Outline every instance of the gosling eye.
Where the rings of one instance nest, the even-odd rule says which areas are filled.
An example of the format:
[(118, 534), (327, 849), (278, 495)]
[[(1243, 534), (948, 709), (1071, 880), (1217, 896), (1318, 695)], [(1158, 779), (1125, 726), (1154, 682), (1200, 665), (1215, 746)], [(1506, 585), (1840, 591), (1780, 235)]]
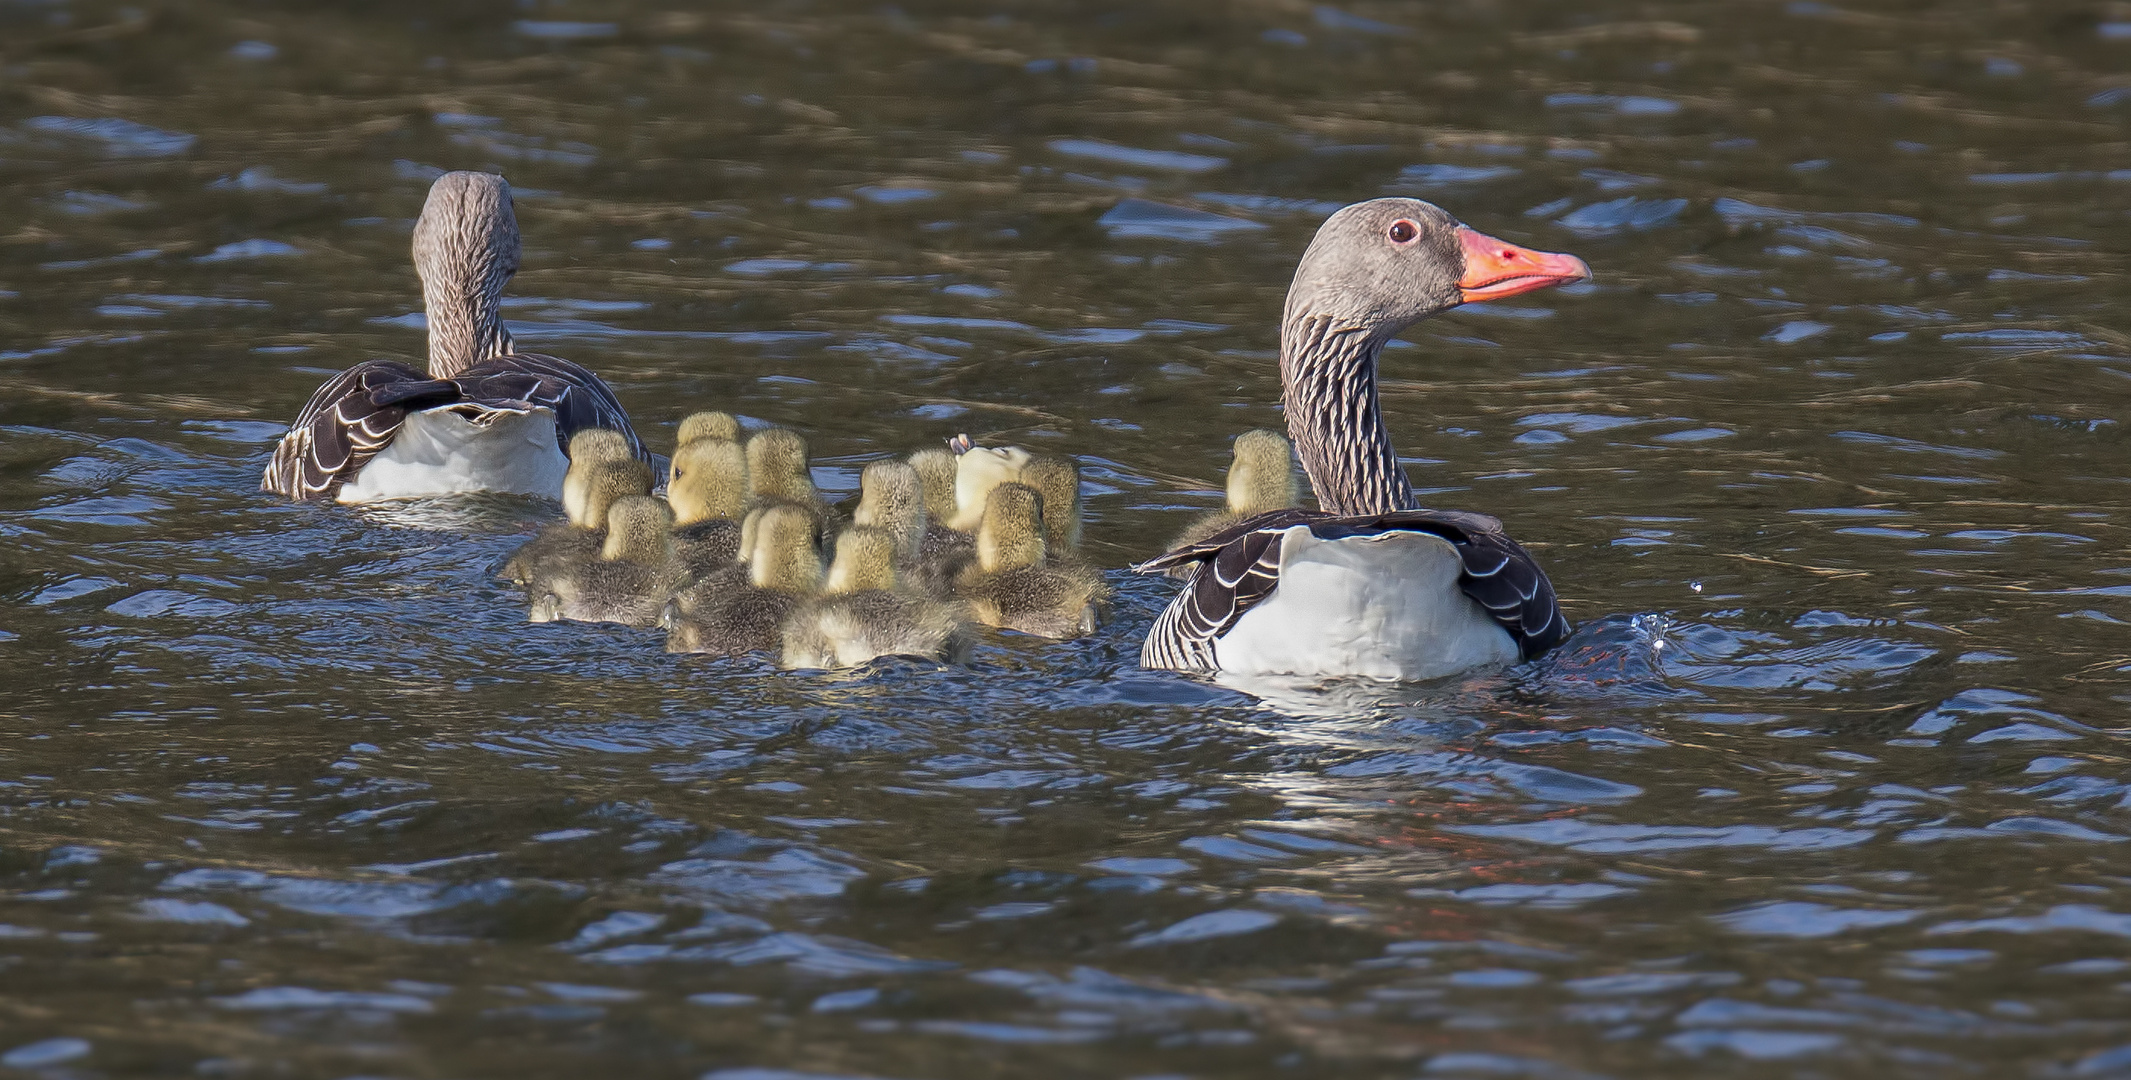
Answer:
[(1401, 219), (1391, 224), (1387, 231), (1387, 236), (1392, 243), (1400, 246), (1411, 244), (1419, 235), (1419, 228), (1412, 220)]

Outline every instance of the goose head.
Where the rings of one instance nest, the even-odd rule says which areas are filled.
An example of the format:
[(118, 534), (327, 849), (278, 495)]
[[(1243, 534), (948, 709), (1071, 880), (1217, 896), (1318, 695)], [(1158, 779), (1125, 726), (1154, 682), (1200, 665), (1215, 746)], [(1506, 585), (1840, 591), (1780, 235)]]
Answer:
[(715, 519), (738, 519), (743, 515), (748, 491), (749, 470), (745, 451), (735, 442), (705, 438), (684, 442), (676, 449), (671, 461), (667, 495), (678, 522), (684, 525)]
[(853, 516), (854, 524), (880, 530), (892, 539), (898, 557), (909, 558), (916, 554), (924, 536), (927, 512), (924, 487), (918, 470), (907, 462), (888, 459), (869, 463), (861, 474), (861, 501)]
[(1412, 508), (1416, 499), (1382, 421), (1376, 361), (1388, 340), (1415, 322), (1465, 303), (1498, 299), (1590, 277), (1587, 265), (1574, 256), (1529, 250), (1472, 230), (1436, 206), (1416, 199), (1376, 199), (1344, 207), (1327, 218), (1303, 255), (1287, 296), (1281, 330), (1280, 361), (1287, 426), (1322, 507), (1334, 513), (1372, 513)]
[(500, 319), (500, 293), (519, 268), (521, 245), (509, 184), (498, 174), (460, 171), (445, 173), (434, 182), (413, 232), (412, 253), (424, 290), (429, 343), (430, 374), (445, 378), (480, 360), (511, 353), (513, 344)]
[(803, 595), (811, 594), (820, 584), (821, 566), (814, 539), (814, 519), (798, 507), (780, 504), (762, 508), (750, 514), (749, 525), (743, 544), (750, 570), (750, 582), (758, 588)]
[(570, 463), (562, 486), (562, 500), (566, 516), (574, 524), (587, 527), (598, 527), (603, 518), (586, 518), (584, 501), (589, 479), (596, 466), (606, 462), (632, 459), (634, 455), (625, 437), (618, 432), (609, 429), (591, 428), (574, 432), (569, 441), (567, 455)]
[(896, 584), (895, 562), (897, 547), (894, 536), (881, 528), (853, 527), (838, 535), (834, 556), (823, 587), (824, 595), (834, 595), (873, 590), (892, 590)]
[(976, 549), (979, 569), (988, 573), (1043, 566), (1045, 559), (1045, 544), (1043, 528), (1043, 498), (1036, 489), (1016, 481), (994, 486), (987, 495), (983, 514), (976, 536)]
[(956, 516), (955, 491), (957, 472), (957, 457), (944, 449), (930, 448), (910, 454), (908, 461), (920, 477), (926, 513), (929, 520), (945, 525)]
[(720, 411), (700, 411), (689, 415), (681, 421), (677, 431), (677, 445), (684, 446), (691, 442), (705, 439), (736, 443), (740, 441), (740, 428), (738, 422), (731, 414)]
[(625, 497), (648, 495), (652, 489), (652, 477), (648, 466), (633, 457), (627, 459), (592, 463), (585, 471), (578, 514), (571, 515), (572, 524), (589, 529), (603, 529), (608, 527), (611, 509), (615, 502)]
[(808, 452), (805, 440), (794, 431), (772, 426), (759, 432), (748, 440), (746, 451), (749, 481), (752, 493), (759, 499), (778, 499), (805, 504), (816, 501), (817, 495), (808, 472)]
[(1021, 472), (1020, 481), (1036, 490), (1042, 498), (1044, 532), (1047, 550), (1062, 555), (1077, 550), (1081, 539), (1082, 521), (1079, 489), (1081, 476), (1078, 462), (1068, 457), (1046, 455), (1032, 459)]
[(607, 532), (600, 556), (605, 561), (624, 561), (647, 567), (661, 567), (671, 556), (671, 531), (674, 521), (674, 514), (663, 500), (644, 494), (630, 494), (614, 500), (607, 513)]
[(1230, 512), (1244, 517), (1300, 505), (1300, 495), (1294, 472), (1291, 446), (1286, 438), (1271, 430), (1255, 429), (1238, 436), (1234, 443), (1233, 461), (1227, 476), (1227, 507)]
[(968, 446), (959, 452), (956, 462), (955, 496), (956, 512), (947, 524), (963, 532), (974, 532), (983, 517), (987, 498), (992, 489), (1003, 483), (1017, 481), (1031, 457), (1028, 451), (1017, 446), (995, 447)]
[(1287, 299), (1286, 322), (1306, 317), (1328, 318), (1337, 330), (1363, 330), (1387, 339), (1417, 321), (1465, 303), (1502, 298), (1590, 277), (1588, 266), (1575, 256), (1529, 250), (1475, 231), (1432, 204), (1417, 199), (1387, 198), (1352, 204), (1336, 212), (1323, 223), (1299, 263)]

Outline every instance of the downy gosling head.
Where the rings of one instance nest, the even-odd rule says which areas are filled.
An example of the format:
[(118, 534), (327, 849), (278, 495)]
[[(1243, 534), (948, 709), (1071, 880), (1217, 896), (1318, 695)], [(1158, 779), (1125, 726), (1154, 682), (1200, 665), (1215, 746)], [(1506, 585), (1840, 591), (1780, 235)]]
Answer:
[(602, 428), (589, 428), (577, 432), (570, 438), (567, 454), (570, 464), (563, 483), (562, 498), (565, 514), (572, 523), (587, 528), (603, 528), (604, 516), (588, 516), (584, 501), (586, 486), (592, 469), (603, 462), (635, 460), (626, 438), (619, 432)]
[(918, 470), (909, 463), (890, 459), (872, 462), (864, 469), (861, 479), (861, 501), (853, 516), (854, 525), (883, 531), (891, 540), (896, 558), (906, 560), (916, 557), (923, 542), (927, 518), (924, 487)]
[(667, 495), (679, 524), (686, 525), (709, 520), (738, 520), (744, 515), (749, 489), (749, 472), (746, 452), (736, 442), (706, 438), (685, 442), (678, 447), (671, 461)]
[(1032, 459), (1022, 470), (1020, 481), (1035, 489), (1041, 496), (1044, 532), (1048, 553), (1055, 557), (1064, 557), (1077, 551), (1082, 533), (1082, 521), (1080, 495), (1080, 467), (1072, 458), (1046, 455)]
[(955, 488), (956, 513), (948, 523), (962, 532), (974, 532), (983, 518), (988, 494), (998, 485), (1018, 480), (1031, 455), (1020, 447), (972, 447), (961, 453), (957, 460)]
[(685, 446), (700, 439), (736, 443), (740, 441), (740, 427), (733, 415), (720, 411), (698, 411), (682, 419), (677, 431), (677, 446)]
[(1234, 443), (1232, 464), (1227, 477), (1227, 509), (1239, 517), (1247, 517), (1270, 511), (1298, 506), (1300, 502), (1299, 486), (1295, 474), (1290, 443), (1283, 435), (1267, 429), (1253, 429), (1237, 437)]

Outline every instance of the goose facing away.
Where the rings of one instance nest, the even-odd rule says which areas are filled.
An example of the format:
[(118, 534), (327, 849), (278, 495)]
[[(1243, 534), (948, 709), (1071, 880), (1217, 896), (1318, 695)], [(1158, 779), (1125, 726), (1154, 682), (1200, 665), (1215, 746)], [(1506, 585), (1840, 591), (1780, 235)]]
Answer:
[[(1197, 542), (1245, 518), (1277, 510), (1299, 507), (1301, 495), (1295, 477), (1291, 445), (1285, 437), (1267, 429), (1252, 429), (1235, 438), (1232, 461), (1227, 477), (1225, 507), (1197, 518), (1169, 545), (1172, 550)], [(1171, 569), (1172, 577), (1187, 577), (1196, 570), (1196, 563)]]
[(428, 331), (428, 372), (395, 361), (369, 360), (335, 376), (314, 392), (270, 457), (260, 488), (297, 500), (332, 498), (345, 503), (492, 490), (559, 498), (567, 465), (566, 442), (579, 429), (608, 428), (623, 434), (635, 456), (650, 460), (612, 391), (592, 372), (567, 360), (517, 351), (500, 318), (500, 294), (519, 266), (520, 242), (509, 186), (500, 175), (452, 171), (435, 180), (413, 235), (413, 256), (423, 285)]
[(499, 575), (505, 580), (527, 586), (539, 575), (563, 563), (595, 557), (605, 544), (611, 506), (619, 499), (634, 495), (648, 495), (652, 489), (651, 469), (631, 456), (600, 458), (585, 436), (598, 432), (586, 432), (573, 438), (573, 448), (581, 451), (572, 462), (565, 484), (568, 519), (547, 527), (511, 554)]
[(1093, 632), (1100, 620), (1100, 610), (1111, 592), (1097, 573), (1076, 563), (1047, 560), (1042, 495), (1033, 488), (1017, 482), (997, 485), (990, 491), (976, 540), (976, 561), (958, 576), (955, 593), (970, 604), (972, 617), (983, 624), (1063, 640)]
[(1148, 631), (1141, 654), (1145, 667), (1258, 674), (1359, 675), (1405, 680), (1430, 679), (1481, 666), (1537, 658), (1565, 638), (1570, 629), (1542, 568), (1486, 514), (1421, 509), (1395, 453), (1380, 412), (1377, 359), (1389, 340), (1409, 325), (1461, 304), (1501, 298), (1590, 277), (1586, 264), (1573, 256), (1528, 250), (1476, 232), (1429, 203), (1410, 199), (1379, 199), (1347, 206), (1326, 219), (1301, 260), (1288, 294), (1282, 322), (1280, 359), (1287, 426), (1323, 510), (1282, 509), (1251, 517), (1140, 565), (1141, 573), (1196, 566), (1194, 575)]
[(814, 537), (814, 520), (800, 507), (780, 503), (750, 513), (744, 548), (745, 573), (720, 574), (701, 581), (677, 594), (661, 618), (668, 631), (667, 651), (737, 655), (779, 646), (782, 625), (802, 599), (820, 588), (821, 568)]
[(783, 666), (790, 668), (825, 668), (855, 666), (886, 655), (944, 658), (961, 652), (966, 641), (959, 606), (897, 589), (898, 538), (879, 527), (855, 526), (840, 534), (822, 597), (802, 603), (783, 626)]
[(672, 512), (664, 501), (647, 495), (629, 495), (615, 500), (608, 511), (608, 524), (602, 547), (593, 557), (562, 560), (538, 573), (528, 589), (532, 599), (528, 618), (533, 622), (561, 621), (612, 622), (645, 627), (656, 624), (671, 592), (671, 540)]

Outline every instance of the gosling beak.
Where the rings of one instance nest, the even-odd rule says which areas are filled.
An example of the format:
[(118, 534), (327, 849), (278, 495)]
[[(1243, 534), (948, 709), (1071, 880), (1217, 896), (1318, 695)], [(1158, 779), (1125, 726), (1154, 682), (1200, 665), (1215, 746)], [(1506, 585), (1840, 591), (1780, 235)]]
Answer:
[(952, 453), (959, 457), (973, 448), (974, 443), (970, 436), (965, 433), (959, 433), (953, 437), (947, 440), (947, 444)]
[(1458, 283), (1463, 302), (1471, 303), (1504, 298), (1543, 288), (1591, 278), (1590, 270), (1582, 260), (1572, 255), (1535, 251), (1491, 237), (1463, 225), (1456, 229), (1464, 260), (1464, 272)]

